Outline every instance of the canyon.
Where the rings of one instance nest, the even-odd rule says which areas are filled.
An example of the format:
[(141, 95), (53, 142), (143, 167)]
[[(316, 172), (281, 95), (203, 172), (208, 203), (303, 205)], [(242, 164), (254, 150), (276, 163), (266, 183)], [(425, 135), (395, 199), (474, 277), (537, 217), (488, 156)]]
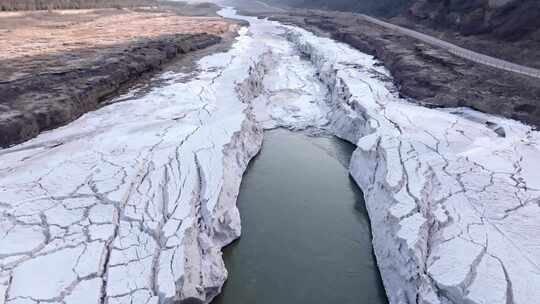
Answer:
[(131, 90), (106, 106), (83, 115), (79, 119), (0, 152), (0, 303), (210, 303), (220, 292), (228, 274), (220, 250), (240, 236), (241, 226), (236, 201), (243, 173), (261, 147), (265, 130), (281, 127), (310, 134), (332, 134), (357, 146), (349, 163), (349, 173), (362, 190), (371, 223), (374, 251), (389, 303), (502, 303), (533, 303), (540, 295), (540, 236), (540, 174), (540, 133), (528, 124), (462, 107), (427, 108), (403, 98), (390, 73), (379, 60), (350, 46), (291, 25), (237, 14), (232, 8), (219, 11), (223, 17), (248, 21), (250, 26), (242, 27), (230, 50), (203, 57), (190, 74), (165, 72), (155, 77), (161, 84), (140, 95)]

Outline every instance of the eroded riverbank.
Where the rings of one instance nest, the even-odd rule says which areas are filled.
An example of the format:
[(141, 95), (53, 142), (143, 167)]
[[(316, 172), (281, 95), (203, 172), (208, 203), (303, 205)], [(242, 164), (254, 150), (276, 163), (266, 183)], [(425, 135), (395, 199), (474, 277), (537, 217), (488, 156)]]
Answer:
[(200, 50), (212, 46), (228, 44), (231, 35), (237, 31), (239, 25), (215, 16), (210, 17), (192, 16), (205, 10), (209, 15), (219, 9), (216, 5), (201, 6), (178, 3), (178, 7), (169, 4), (156, 8), (65, 10), (8, 12), (0, 12), (0, 120), (0, 147), (7, 147), (29, 140), (42, 132), (67, 124), (87, 112), (95, 110), (119, 90), (132, 87), (133, 83), (173, 61), (173, 58), (186, 58)]
[(362, 188), (373, 231), (373, 246), (389, 303), (436, 303), (529, 303), (539, 297), (538, 247), (540, 180), (538, 174), (540, 134), (527, 125), (462, 108), (442, 110), (425, 108), (401, 99), (388, 71), (372, 57), (334, 40), (320, 37), (296, 27), (237, 15), (233, 9), (222, 10), (223, 16), (250, 21), (250, 28), (243, 28), (229, 51), (201, 58), (195, 75), (163, 73), (160, 86), (87, 114), (72, 123), (39, 136), (23, 144), (0, 151), (0, 268), (0, 298), (6, 303), (80, 303), (83, 298), (98, 303), (167, 303), (189, 299), (208, 304), (220, 292), (227, 275), (220, 250), (239, 236), (241, 223), (236, 204), (240, 181), (250, 159), (260, 150), (263, 128), (283, 127), (336, 135), (356, 145), (349, 169), (356, 183)]

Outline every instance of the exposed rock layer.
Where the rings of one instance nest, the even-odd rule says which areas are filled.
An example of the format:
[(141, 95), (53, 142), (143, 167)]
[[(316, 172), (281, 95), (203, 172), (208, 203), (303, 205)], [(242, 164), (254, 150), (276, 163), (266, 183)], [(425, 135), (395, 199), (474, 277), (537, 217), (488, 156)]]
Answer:
[(540, 2), (533, 0), (490, 0), (458, 1), (418, 0), (412, 2), (408, 10), (393, 18), (392, 21), (450, 42), (468, 49), (519, 64), (536, 68), (540, 68), (540, 53), (536, 51), (540, 46)]
[(336, 0), (332, 1), (322, 0), (266, 0), (266, 2), (276, 5), (282, 6), (282, 5), (294, 7), (307, 8), (313, 8), (334, 10), (341, 11), (360, 12), (385, 16), (394, 15), (400, 13), (409, 4), (410, 0)]
[(523, 39), (525, 36), (534, 34), (540, 27), (540, 2), (533, 0), (484, 0), (462, 1), (422, 0), (413, 1), (407, 12), (410, 16), (418, 21), (431, 23), (430, 25), (446, 30), (449, 28), (457, 30), (466, 35), (488, 33), (500, 39), (513, 41)]

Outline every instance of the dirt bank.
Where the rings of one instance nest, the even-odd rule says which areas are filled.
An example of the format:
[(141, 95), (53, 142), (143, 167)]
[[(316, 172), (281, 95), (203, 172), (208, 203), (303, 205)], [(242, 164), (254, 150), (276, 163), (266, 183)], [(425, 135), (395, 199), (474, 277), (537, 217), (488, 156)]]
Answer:
[(366, 53), (376, 56), (389, 69), (403, 96), (421, 104), (432, 107), (448, 107), (465, 106), (485, 112), (515, 119), (540, 127), (540, 80), (473, 63), (455, 56), (445, 51), (395, 33), (368, 22), (354, 14), (311, 10), (290, 10), (286, 12), (257, 13), (257, 15), (296, 25), (346, 43)]
[[(4, 147), (24, 141), (35, 136), (41, 132), (64, 124), (97, 107), (105, 98), (141, 75), (156, 69), (179, 54), (183, 54), (219, 43), (224, 35), (230, 34), (238, 25), (217, 17), (201, 17), (179, 16), (178, 10), (167, 8), (154, 9), (113, 9), (28, 12), (0, 12), (0, 55), (0, 141), (0, 146)], [(216, 12), (214, 6), (194, 10), (200, 15), (204, 9), (210, 15)]]
[(503, 37), (497, 36), (497, 32), (492, 32), (470, 35), (465, 35), (452, 28), (446, 28), (442, 26), (434, 27), (403, 16), (398, 16), (388, 20), (389, 22), (409, 28), (438, 38), (471, 50), (502, 59), (519, 64), (536, 68), (540, 68), (540, 31), (540, 27), (536, 27), (533, 23), (530, 27), (538, 29), (526, 35), (517, 35), (507, 34)]
[(463, 1), (425, 0), (411, 0), (409, 7), (390, 21), (439, 37), (440, 38), (470, 49), (521, 64), (533, 67), (540, 67), (540, 20), (540, 1), (534, 0), (485, 0)]

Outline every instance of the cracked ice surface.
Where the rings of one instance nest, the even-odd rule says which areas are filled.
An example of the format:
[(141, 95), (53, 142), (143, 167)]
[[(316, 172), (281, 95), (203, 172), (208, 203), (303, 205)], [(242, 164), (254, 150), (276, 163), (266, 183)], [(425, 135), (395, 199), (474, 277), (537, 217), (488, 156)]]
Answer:
[(540, 296), (540, 206), (539, 133), (520, 123), (464, 109), (435, 110), (419, 107), (398, 98), (388, 73), (371, 57), (330, 39), (317, 37), (298, 28), (236, 15), (233, 10), (222, 11), (222, 15), (250, 21), (250, 30), (243, 29), (231, 51), (202, 58), (198, 77), (186, 82), (184, 75), (163, 74), (167, 84), (140, 98), (119, 97), (122, 101), (88, 114), (69, 125), (44, 134), (31, 141), (0, 152), (0, 303), (165, 303), (194, 296), (207, 304), (220, 290), (226, 276), (220, 249), (240, 234), (239, 218), (235, 203), (242, 172), (261, 144), (261, 128), (286, 127), (292, 129), (324, 129), (358, 145), (351, 162), (351, 174), (364, 191), (373, 229), (374, 248), (390, 303), (534, 303)]
[(390, 303), (534, 303), (540, 298), (540, 141), (540, 133), (516, 121), (490, 116), (467, 109), (453, 109), (441, 110), (419, 107), (398, 98), (385, 70), (375, 65), (373, 59), (345, 45), (296, 29), (288, 37), (315, 65), (322, 81), (328, 85), (331, 91), (328, 103), (330, 128), (335, 134), (356, 143), (358, 147), (351, 161), (351, 173), (364, 192), (372, 224), (375, 251)]
[(249, 159), (257, 152), (261, 142), (261, 129), (282, 126), (293, 129), (320, 128), (327, 124), (325, 99), (330, 91), (317, 77), (317, 70), (285, 36), (290, 31), (276, 23), (253, 20), (249, 30), (243, 28), (231, 51), (206, 57), (200, 61), (197, 78), (185, 82), (185, 75), (162, 74), (167, 84), (138, 99), (132, 92), (118, 98), (119, 102), (88, 114), (68, 126), (46, 133), (31, 141), (0, 152), (0, 303), (168, 303), (173, 300), (195, 297), (207, 303), (219, 292), (226, 277), (220, 249), (240, 234), (239, 216), (235, 204), (240, 179)]
[[(351, 174), (364, 191), (372, 225), (375, 251), (390, 303), (535, 303), (540, 296), (540, 133), (519, 122), (483, 114), (469, 109), (427, 109), (400, 99), (387, 71), (380, 67), (373, 58), (330, 39), (318, 37), (299, 28), (285, 26), (282, 34), (292, 45), (274, 44), (269, 56), (275, 60), (264, 72), (262, 94), (253, 101), (255, 114), (266, 127), (283, 126), (295, 129), (310, 127), (323, 128), (356, 144), (357, 148), (351, 161)], [(279, 27), (275, 22), (247, 18), (252, 24)], [(303, 63), (290, 59), (297, 51), (307, 58)], [(321, 89), (314, 77), (327, 88)], [(286, 97), (292, 87), (295, 95)]]
[(172, 299), (195, 297), (207, 302), (218, 293), (226, 277), (220, 249), (239, 235), (240, 225), (235, 203), (241, 176), (249, 160), (258, 150), (261, 143), (261, 133), (238, 94), (238, 86), (248, 80), (248, 71), (265, 50), (254, 47), (254, 39), (242, 34), (229, 52), (213, 55), (200, 60), (198, 77), (185, 83), (171, 82), (143, 97), (114, 104), (85, 115), (69, 125), (44, 134), (26, 143), (0, 151), (0, 303), (165, 303)]

